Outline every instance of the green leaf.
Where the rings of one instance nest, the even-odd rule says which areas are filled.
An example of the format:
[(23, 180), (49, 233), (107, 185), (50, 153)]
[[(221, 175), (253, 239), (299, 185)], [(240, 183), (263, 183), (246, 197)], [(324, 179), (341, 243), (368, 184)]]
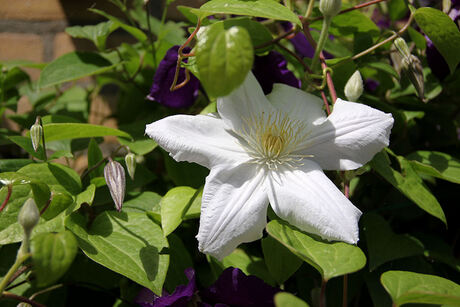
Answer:
[(89, 11), (93, 12), (102, 16), (103, 16), (113, 22), (116, 26), (120, 27), (130, 34), (134, 37), (141, 42), (145, 42), (148, 39), (145, 33), (144, 33), (139, 29), (135, 27), (126, 24), (117, 18), (103, 11), (97, 9), (91, 8), (90, 7)]
[(154, 192), (144, 192), (136, 197), (124, 202), (123, 207), (123, 211), (135, 211), (140, 212), (151, 211), (154, 213), (158, 214), (158, 221), (161, 222), (160, 211), (160, 206), (161, 196)]
[(108, 136), (110, 135), (126, 137), (127, 138), (132, 138), (129, 134), (123, 131), (116, 129), (98, 125), (79, 123), (53, 123), (51, 124), (47, 124), (43, 126), (43, 130), (45, 135), (45, 141), (48, 142), (69, 139), (86, 138)]
[(446, 224), (446, 219), (440, 204), (430, 191), (424, 186), (421, 178), (417, 174), (409, 162), (401, 157), (398, 157), (402, 167), (405, 171), (405, 176), (395, 170), (390, 166), (390, 162), (386, 152), (381, 152), (376, 155), (370, 163), (371, 167), (387, 181), (391, 184), (423, 210), (432, 215), (438, 218)]
[(309, 305), (304, 301), (290, 293), (286, 292), (278, 292), (274, 297), (275, 306), (278, 307), (283, 307), (287, 306), (292, 307), (309, 307)]
[(262, 239), (262, 248), (266, 265), (270, 273), (274, 278), (278, 284), (282, 284), (298, 270), (302, 263), (302, 261), (279, 242), (268, 235), (266, 238)]
[[(271, 34), (267, 28), (260, 23), (252, 20), (248, 18), (232, 18), (234, 19), (229, 19), (222, 21), (225, 29), (229, 29), (233, 26), (238, 26), (246, 29), (250, 35), (251, 41), (253, 46), (258, 46), (268, 42), (272, 40), (273, 38)], [(256, 49), (257, 53), (264, 53), (272, 49), (273, 45), (268, 46), (260, 49)]]
[(388, 10), (390, 19), (394, 21), (398, 20), (405, 17), (407, 15), (408, 9), (408, 8), (404, 0), (390, 0), (388, 3)]
[(100, 51), (103, 51), (105, 48), (107, 37), (120, 26), (112, 21), (108, 21), (106, 22), (102, 22), (96, 25), (79, 26), (67, 27), (65, 30), (69, 35), (75, 38), (79, 38), (88, 39), (92, 41)]
[(5, 173), (0, 173), (0, 183), (4, 185), (10, 185), (8, 184), (14, 185), (18, 185), (29, 184), (32, 180), (27, 176), (13, 172), (3, 172)]
[(85, 203), (89, 205), (92, 205), (95, 195), (96, 187), (94, 184), (90, 184), (85, 190), (78, 194), (75, 201), (76, 205), (77, 206), (73, 209), (75, 210), (79, 209), (82, 204)]
[(19, 170), (18, 173), (23, 174), (31, 178), (39, 181), (44, 182), (50, 187), (53, 192), (66, 192), (72, 195), (77, 195), (81, 191), (82, 187), (79, 175), (72, 169), (63, 165), (55, 163), (36, 163), (27, 165)]
[(460, 61), (460, 32), (455, 23), (451, 20), (449, 16), (436, 9), (427, 7), (423, 7), (416, 10), (414, 16), (417, 23), (424, 33), (428, 36), (444, 58), (449, 66), (451, 73), (455, 71), (457, 65)]
[(103, 154), (94, 138), (91, 138), (91, 139), (88, 146), (88, 170), (92, 169), (89, 175), (91, 179), (96, 177), (100, 177), (103, 176), (104, 170), (104, 163), (100, 164), (98, 167), (94, 168), (103, 158)]
[(72, 52), (63, 55), (50, 63), (44, 68), (40, 75), (40, 78), (38, 82), (39, 87), (42, 88), (60, 84), (66, 82), (76, 80), (84, 77), (102, 73), (111, 69), (115, 66), (114, 65), (97, 53), (82, 52)]
[(169, 265), (169, 256), (162, 251), (169, 246), (163, 234), (160, 227), (156, 224), (143, 213), (133, 212), (114, 212), (106, 211), (97, 216), (90, 229), (86, 228), (87, 222), (84, 217), (76, 213), (71, 214), (66, 220), (66, 227), (76, 235), (79, 246), (90, 259), (114, 271), (127, 277), (141, 285), (150, 289), (157, 295), (161, 295), (163, 285)]
[(295, 14), (286, 7), (273, 0), (214, 0), (206, 3), (198, 9), (192, 9), (191, 11), (199, 17), (203, 18), (213, 14), (230, 14), (247, 16), (260, 17), (271, 19), (290, 21), (302, 27), (302, 24), (296, 14)]
[(70, 207), (74, 202), (74, 200), (68, 193), (54, 192), (52, 196), (52, 200), (48, 207), (41, 216), (46, 220), (50, 220), (54, 218), (60, 214), (62, 212)]
[(416, 239), (408, 235), (398, 235), (394, 233), (386, 221), (381, 216), (374, 214), (366, 214), (361, 220), (367, 244), (369, 257), (369, 270), (372, 271), (382, 264), (392, 260), (418, 255), (423, 255), (424, 249), (423, 245)]
[[(165, 196), (161, 200), (160, 206), (161, 208), (161, 222), (163, 230), (165, 236), (167, 236), (175, 230), (180, 224), (185, 217), (187, 213), (193, 206), (195, 208), (201, 206), (202, 189), (198, 190), (188, 187), (175, 187), (167, 192)], [(198, 203), (194, 205), (194, 203)]]
[(74, 235), (68, 231), (64, 231), (59, 233), (43, 233), (35, 236), (31, 242), (31, 249), (33, 265), (33, 270), (36, 275), (36, 285), (39, 287), (45, 287), (54, 283), (65, 274), (75, 258), (77, 251), (77, 242)]
[(188, 268), (192, 268), (194, 266), (192, 258), (189, 253), (180, 237), (174, 234), (168, 235), (168, 240), (170, 248), (170, 263), (165, 283), (166, 290), (170, 292), (170, 293), (174, 292), (175, 288), (180, 285), (184, 285), (188, 283), (188, 280), (183, 272)]
[[(353, 35), (357, 33), (367, 33), (373, 36), (379, 35), (380, 30), (374, 22), (368, 17), (364, 14), (357, 10), (354, 10), (349, 12), (335, 16), (332, 21), (331, 25), (329, 29), (329, 33), (333, 35), (338, 37), (342, 36)], [(315, 21), (310, 26), (316, 29), (322, 29), (322, 21)]]
[(31, 139), (30, 137), (18, 136), (9, 136), (8, 139), (25, 150), (28, 153), (32, 156), (36, 158), (41, 160), (45, 160), (44, 149), (43, 151), (43, 146), (40, 144), (36, 152), (35, 149), (34, 151), (32, 144)]
[(266, 228), (269, 235), (278, 241), (300, 258), (311, 265), (320, 272), (324, 280), (358, 271), (366, 265), (366, 257), (359, 247), (342, 242), (325, 242), (314, 238), (294, 228), (284, 221), (274, 220), (269, 222)]
[(409, 35), (414, 43), (415, 43), (416, 47), (421, 50), (425, 50), (426, 48), (426, 40), (423, 34), (416, 30), (412, 27), (409, 27), (408, 30)]
[(229, 255), (225, 257), (222, 261), (221, 265), (222, 269), (233, 267), (241, 269), (246, 275), (253, 275), (258, 277), (268, 284), (273, 285), (275, 284), (275, 282), (267, 269), (266, 265), (262, 258), (249, 254), (242, 249), (237, 248)]
[(460, 306), (460, 286), (452, 281), (438, 276), (417, 273), (404, 271), (387, 271), (381, 275), (381, 283), (392, 298), (394, 306), (400, 306), (409, 303), (416, 303), (442, 305)]
[(252, 66), (254, 58), (253, 49), (250, 37), (247, 30), (238, 26), (225, 29), (224, 24), (220, 22), (207, 27), (203, 27), (198, 38), (196, 49), (196, 62), (200, 80), (209, 95), (216, 97), (226, 96), (237, 87), (242, 84)]
[(176, 161), (164, 151), (162, 151), (165, 163), (165, 167), (168, 175), (177, 186), (190, 186), (194, 188), (198, 188), (205, 184), (205, 178), (209, 173), (208, 169), (195, 163), (181, 162)]
[[(8, 244), (23, 241), (23, 230), (20, 224), (17, 223), (18, 217), (18, 213), (27, 199), (33, 197), (31, 189), (29, 185), (18, 185), (13, 188), (11, 197), (7, 205), (0, 215), (0, 245)], [(53, 219), (48, 221), (41, 218), (38, 225), (33, 229), (32, 238), (39, 233), (45, 232), (62, 231), (64, 228), (64, 219), (65, 213), (63, 212)], [(7, 191), (7, 187), (2, 187), (0, 190), (0, 199), (5, 199)]]
[(30, 159), (0, 159), (0, 171), (3, 172), (14, 172), (28, 164), (35, 163), (35, 161)]
[(152, 151), (158, 146), (156, 142), (154, 140), (145, 138), (141, 139), (137, 139), (133, 141), (130, 141), (124, 138), (120, 137), (117, 138), (121, 145), (123, 145), (128, 146), (130, 150), (134, 153), (138, 155), (145, 155)]
[(406, 157), (408, 160), (412, 160), (411, 163), (414, 168), (417, 172), (435, 177), (452, 182), (460, 184), (460, 160), (453, 157), (445, 153), (433, 151), (418, 151), (411, 154)]
[(369, 63), (366, 65), (370, 67), (384, 72), (398, 79), (399, 79), (399, 75), (393, 67), (393, 66), (390, 65), (384, 62), (371, 62), (373, 63)]

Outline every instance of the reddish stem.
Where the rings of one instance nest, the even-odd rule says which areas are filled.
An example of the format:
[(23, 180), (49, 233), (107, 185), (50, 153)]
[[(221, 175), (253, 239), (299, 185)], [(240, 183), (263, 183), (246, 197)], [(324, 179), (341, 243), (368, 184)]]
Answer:
[(327, 281), (323, 279), (322, 281), (320, 293), (319, 304), (320, 307), (325, 307), (325, 299), (326, 285)]
[(52, 200), (52, 195), (40, 212), (40, 216), (46, 211), (50, 204)]
[(7, 186), (8, 192), (7, 190), (7, 195), (0, 208), (0, 212), (2, 212), (4, 208), (5, 208), (11, 196), (12, 192), (12, 186), (13, 185), (9, 184)]
[(178, 57), (176, 67), (176, 69), (173, 82), (170, 88), (170, 92), (178, 89), (186, 85), (190, 79), (190, 77), (188, 74), (188, 79), (186, 78), (181, 84), (177, 85), (180, 67), (182, 60), (185, 57), (190, 56), (190, 54), (183, 54), (182, 52), (185, 47), (189, 44), (196, 35), (201, 25), (201, 19), (198, 19), (198, 21), (197, 25), (195, 29), (191, 34), (186, 41), (178, 50)]
[[(326, 78), (327, 84), (332, 101), (332, 104), (334, 104), (337, 99), (337, 96), (332, 78), (330, 71), (327, 71), (326, 74)], [(323, 69), (326, 69), (327, 67), (327, 63), (326, 65), (325, 59), (323, 55), (323, 53), (322, 51), (320, 55), (321, 65)]]
[(24, 302), (36, 307), (46, 307), (46, 306), (42, 304), (29, 299), (25, 297), (21, 296), (8, 292), (4, 291), (6, 292), (3, 292), (2, 297), (13, 299), (19, 301)]
[(330, 110), (329, 103), (328, 103), (326, 95), (324, 91), (322, 91), (320, 92), (325, 106), (327, 114), (330, 115), (331, 111)]
[(343, 277), (343, 301), (342, 305), (343, 307), (347, 307), (347, 301), (348, 283), (348, 276), (346, 273)]

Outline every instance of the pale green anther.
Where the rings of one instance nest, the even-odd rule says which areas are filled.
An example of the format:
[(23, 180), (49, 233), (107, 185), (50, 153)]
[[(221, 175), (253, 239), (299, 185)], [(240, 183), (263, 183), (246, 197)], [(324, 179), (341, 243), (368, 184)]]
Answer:
[(335, 16), (340, 12), (341, 8), (342, 1), (340, 0), (320, 0), (319, 5), (319, 9), (323, 15), (324, 17), (328, 17), (331, 18)]
[(362, 94), (363, 92), (363, 81), (360, 73), (357, 69), (347, 82), (345, 86), (344, 91), (345, 95), (349, 101), (357, 101)]
[(133, 181), (136, 167), (136, 158), (135, 154), (131, 153), (128, 153), (125, 157), (125, 161), (129, 176), (130, 176)]
[(21, 209), (18, 216), (18, 220), (19, 224), (23, 227), (25, 234), (26, 237), (30, 237), (30, 234), (35, 226), (36, 226), (39, 220), (40, 216), (40, 214), (33, 198), (29, 198), (24, 204)]
[(37, 151), (42, 137), (43, 132), (43, 128), (40, 124), (39, 118), (38, 117), (35, 123), (30, 129), (30, 134), (31, 140), (33, 147), (34, 151)]
[(400, 37), (399, 37), (395, 39), (394, 44), (394, 45), (399, 52), (401, 54), (402, 58), (408, 58), (408, 60), (411, 56), (411, 53), (404, 39)]

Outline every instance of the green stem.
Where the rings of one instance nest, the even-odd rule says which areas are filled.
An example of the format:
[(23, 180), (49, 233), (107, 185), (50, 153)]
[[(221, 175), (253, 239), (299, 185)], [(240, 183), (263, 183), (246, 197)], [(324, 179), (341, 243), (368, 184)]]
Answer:
[(155, 43), (153, 39), (153, 36), (150, 23), (150, 7), (149, 5), (150, 1), (147, 1), (146, 6), (146, 14), (147, 24), (149, 36), (149, 40), (151, 44), (152, 48), (153, 58), (154, 67), (155, 69), (157, 68), (156, 55), (156, 50)]
[(304, 16), (304, 19), (306, 20), (311, 16), (313, 9), (315, 0), (314, 2), (314, 0), (310, 0), (308, 4), (307, 10)]
[(331, 23), (332, 19), (331, 17), (325, 17), (323, 20), (323, 24), (319, 39), (317, 45), (314, 56), (312, 61), (311, 68), (313, 72), (315, 71), (318, 64), (320, 54), (322, 51), (324, 47), (326, 41), (328, 37), (329, 27)]
[(2, 280), (0, 284), (0, 297), (8, 284), (10, 279), (19, 268), (25, 260), (27, 260), (31, 255), (32, 254), (26, 252), (26, 253), (23, 252), (24, 248), (24, 240), (23, 243), (20, 248), (15, 262), (11, 268), (9, 270)]

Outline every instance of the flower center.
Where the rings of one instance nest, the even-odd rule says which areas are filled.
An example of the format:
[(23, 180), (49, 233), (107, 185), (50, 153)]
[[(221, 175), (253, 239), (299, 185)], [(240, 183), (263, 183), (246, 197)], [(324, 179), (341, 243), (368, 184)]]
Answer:
[(251, 162), (268, 166), (269, 169), (276, 169), (281, 165), (286, 165), (291, 167), (295, 167), (301, 165), (301, 160), (305, 157), (311, 157), (308, 155), (297, 155), (293, 153), (298, 150), (307, 137), (309, 133), (305, 133), (305, 126), (301, 121), (290, 119), (287, 115), (280, 112), (275, 112), (267, 114), (263, 113), (249, 118), (243, 119), (244, 125), (241, 131), (237, 132), (245, 142), (241, 143), (251, 158)]

